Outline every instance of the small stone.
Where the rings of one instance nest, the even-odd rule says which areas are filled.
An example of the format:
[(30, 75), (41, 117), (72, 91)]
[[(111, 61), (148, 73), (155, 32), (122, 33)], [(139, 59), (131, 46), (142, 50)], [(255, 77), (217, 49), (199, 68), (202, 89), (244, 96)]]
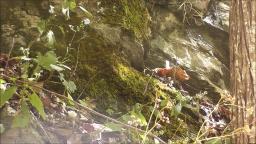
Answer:
[(9, 116), (14, 116), (17, 111), (11, 107), (9, 105), (7, 108), (7, 112)]
[(84, 115), (80, 114), (80, 120), (84, 121), (88, 121), (88, 117), (87, 119)]
[(75, 119), (77, 117), (77, 113), (74, 111), (71, 110), (67, 112), (69, 117), (72, 119)]

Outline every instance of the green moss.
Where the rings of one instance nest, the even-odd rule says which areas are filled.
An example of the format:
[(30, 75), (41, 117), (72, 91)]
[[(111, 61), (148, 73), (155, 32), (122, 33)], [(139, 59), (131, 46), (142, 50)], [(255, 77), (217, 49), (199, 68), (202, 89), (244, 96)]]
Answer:
[[(101, 36), (94, 32), (94, 36), (89, 37), (85, 39), (81, 43), (79, 54), (79, 62), (77, 67), (76, 76), (74, 80), (78, 87), (77, 96), (81, 95), (81, 98), (87, 98), (97, 101), (97, 105), (96, 106), (99, 111), (104, 112), (109, 108), (117, 112), (127, 112), (131, 106), (137, 103), (152, 103), (155, 98), (155, 92), (157, 89), (155, 86), (155, 80), (151, 80), (149, 81), (149, 77), (146, 76), (132, 68), (119, 52), (116, 50), (116, 46), (109, 44), (105, 40), (101, 39)], [(149, 82), (146, 92), (144, 93), (145, 88), (148, 82)], [(76, 56), (76, 53), (72, 54)]]
[(133, 1), (125, 0), (103, 0), (103, 4), (106, 9), (104, 17), (104, 22), (116, 25), (120, 25), (124, 28), (131, 31), (139, 41), (142, 41), (143, 39), (147, 39), (150, 34), (149, 22), (150, 16), (143, 0), (131, 0)]
[(122, 64), (117, 64), (118, 76), (119, 76), (121, 80), (125, 82), (127, 86), (127, 88), (132, 89), (137, 93), (140, 95), (144, 90), (145, 88), (146, 82), (147, 84), (147, 79), (141, 75), (141, 74), (134, 70), (129, 67)]

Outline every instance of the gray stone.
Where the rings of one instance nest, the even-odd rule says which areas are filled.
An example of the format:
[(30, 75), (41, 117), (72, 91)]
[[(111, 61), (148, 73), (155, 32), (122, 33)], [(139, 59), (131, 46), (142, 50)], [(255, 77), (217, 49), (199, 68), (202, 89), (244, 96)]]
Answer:
[(216, 28), (224, 31), (227, 32), (229, 31), (229, 12), (230, 8), (229, 3), (227, 3), (219, 1), (213, 1), (209, 7), (208, 11), (207, 11), (206, 15), (203, 20), (203, 21), (212, 26)]
[(142, 45), (138, 42), (131, 36), (126, 32), (127, 31), (123, 32), (120, 27), (115, 27), (105, 24), (98, 24), (100, 25), (95, 25), (94, 28), (99, 32), (100, 32), (104, 39), (116, 46), (120, 48), (119, 49), (126, 57), (126, 58), (134, 68), (138, 70), (143, 70), (144, 64), (144, 58), (143, 60), (144, 53), (144, 49)]
[(156, 6), (154, 10), (152, 10), (155, 17), (152, 17), (152, 32), (153, 36), (149, 43), (149, 49), (147, 53), (147, 58), (145, 62), (146, 67), (154, 68), (159, 67), (164, 67), (166, 59), (170, 61), (171, 65), (177, 65), (185, 67), (185, 68), (192, 77), (188, 84), (188, 85), (198, 90), (190, 89), (193, 91), (198, 91), (202, 90), (206, 87), (208, 87), (208, 90), (212, 89), (212, 95), (216, 94), (214, 89), (218, 87), (224, 89), (228, 88), (228, 82), (229, 72), (227, 67), (229, 63), (228, 56), (228, 35), (224, 32), (216, 33), (216, 29), (211, 26), (207, 25), (197, 26), (195, 25), (185, 26), (180, 19), (167, 8), (163, 8), (162, 6)]

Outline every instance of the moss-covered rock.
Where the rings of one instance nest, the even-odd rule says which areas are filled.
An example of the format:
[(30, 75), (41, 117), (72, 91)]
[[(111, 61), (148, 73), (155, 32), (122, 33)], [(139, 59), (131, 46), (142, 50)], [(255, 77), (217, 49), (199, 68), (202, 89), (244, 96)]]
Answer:
[(94, 34), (85, 39), (81, 43), (80, 50), (78, 55), (79, 61), (76, 80), (80, 91), (84, 90), (82, 98), (89, 97), (97, 101), (97, 107), (102, 111), (103, 111), (109, 108), (118, 111), (127, 111), (127, 108), (137, 102), (141, 103), (153, 101), (154, 97), (154, 92), (151, 91), (154, 90), (152, 81), (149, 83), (152, 83), (149, 88), (151, 90), (144, 94), (145, 87), (147, 83), (149, 78), (145, 76), (141, 73), (132, 68), (122, 54), (118, 50), (117, 46), (112, 44), (101, 36), (94, 32)]
[(138, 40), (146, 39), (150, 34), (149, 24), (150, 20), (150, 16), (147, 9), (145, 4), (144, 1), (140, 0), (134, 0), (130, 1), (126, 0), (103, 0), (102, 3), (103, 8), (105, 8), (105, 10), (103, 14), (103, 22), (115, 25), (119, 25), (124, 28), (131, 31), (135, 36)]

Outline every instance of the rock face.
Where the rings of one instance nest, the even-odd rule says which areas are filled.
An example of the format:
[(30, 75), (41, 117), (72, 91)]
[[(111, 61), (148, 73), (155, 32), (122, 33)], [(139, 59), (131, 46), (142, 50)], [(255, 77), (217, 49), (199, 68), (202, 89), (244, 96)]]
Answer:
[(216, 28), (224, 31), (227, 32), (229, 31), (229, 9), (230, 11), (229, 2), (227, 1), (212, 1), (203, 20), (206, 23)]
[(4, 52), (8, 52), (10, 48), (14, 45), (14, 51), (16, 51), (21, 47), (26, 47), (31, 41), (35, 41), (38, 37), (40, 33), (37, 29), (38, 22), (40, 21), (40, 18), (45, 16), (47, 11), (48, 11), (48, 7), (45, 8), (42, 4), (45, 2), (43, 1), (38, 1), (38, 3), (36, 3), (29, 1), (20, 1), (13, 0), (9, 1), (2, 1), (0, 2), (1, 8), (1, 51)]
[(196, 9), (200, 11), (206, 11), (209, 3), (210, 3), (210, 0), (196, 0), (184, 1), (168, 0), (151, 0), (151, 4), (152, 3), (164, 6), (170, 5), (174, 5), (181, 6), (183, 3), (183, 5), (187, 5), (187, 4), (191, 6), (189, 7), (194, 7)]
[(126, 31), (121, 30), (121, 28), (119, 27), (114, 27), (110, 25), (102, 24), (98, 25), (96, 25), (94, 26), (97, 31), (102, 35), (104, 39), (108, 40), (111, 44), (118, 46), (120, 50), (125, 56), (129, 63), (136, 69), (142, 71), (144, 67), (144, 58), (143, 60), (144, 50), (143, 45), (136, 41), (135, 38), (128, 34), (127, 33)]
[[(189, 83), (189, 85), (198, 91), (202, 90), (210, 85), (211, 88), (216, 86), (224, 89), (228, 88), (228, 80), (229, 74), (228, 67), (229, 63), (228, 56), (228, 34), (220, 29), (219, 30), (214, 27), (204, 24), (200, 26), (193, 25), (187, 26), (184, 25), (178, 15), (172, 12), (172, 10), (161, 5), (155, 5), (151, 11), (152, 17), (152, 38), (149, 43), (149, 48), (145, 62), (146, 66), (152, 68), (157, 67), (164, 66), (166, 60), (170, 60), (172, 65), (181, 65), (187, 68), (188, 71), (191, 71), (192, 78)], [(216, 17), (220, 19), (219, 15)], [(199, 81), (205, 81), (203, 82), (197, 82)]]

